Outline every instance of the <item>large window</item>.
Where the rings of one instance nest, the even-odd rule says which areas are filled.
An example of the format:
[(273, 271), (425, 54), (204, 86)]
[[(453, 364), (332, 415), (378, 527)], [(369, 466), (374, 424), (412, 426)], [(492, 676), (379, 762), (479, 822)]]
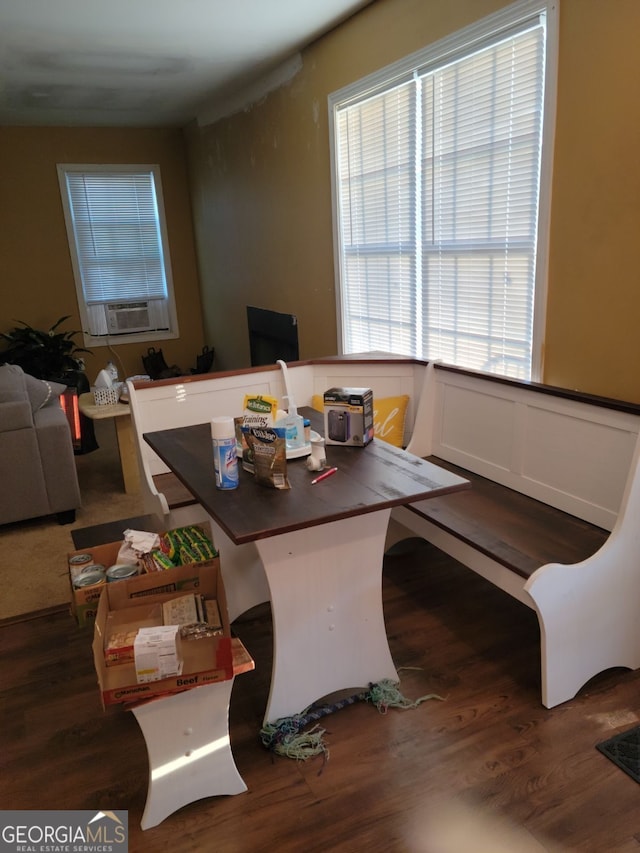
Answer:
[(556, 36), (550, 20), (558, 5), (523, 0), (463, 31), (330, 96), (339, 333), (343, 353), (381, 350), (445, 361), (460, 366), (525, 378), (538, 378), (546, 292), (546, 254), (550, 165)]
[(176, 337), (177, 329), (159, 171), (159, 166), (93, 165), (60, 164), (58, 170), (79, 306), (86, 342), (94, 346), (103, 343)]

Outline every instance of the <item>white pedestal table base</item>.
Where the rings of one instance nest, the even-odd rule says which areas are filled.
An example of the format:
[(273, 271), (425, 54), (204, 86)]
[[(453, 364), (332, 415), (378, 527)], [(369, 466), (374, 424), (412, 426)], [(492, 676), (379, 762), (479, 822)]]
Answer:
[(134, 707), (132, 711), (136, 717), (146, 741), (149, 763), (149, 782), (147, 800), (141, 823), (142, 830), (158, 825), (169, 815), (185, 805), (201, 798), (222, 795), (232, 795), (245, 792), (246, 786), (238, 771), (231, 751), (228, 724), (229, 705), (234, 678), (160, 698)]
[(390, 653), (383, 616), (382, 593), (382, 569), (385, 541), (390, 511), (386, 509), (255, 541), (264, 566), (271, 595), (274, 641), (272, 680), (264, 723), (299, 713), (315, 701), (337, 691), (349, 688), (364, 689), (371, 683), (387, 678), (397, 681), (397, 673)]

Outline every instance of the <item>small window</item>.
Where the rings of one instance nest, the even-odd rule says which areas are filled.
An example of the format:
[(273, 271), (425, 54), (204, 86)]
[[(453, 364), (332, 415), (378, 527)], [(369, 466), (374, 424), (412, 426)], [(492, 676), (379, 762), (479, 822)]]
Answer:
[(91, 165), (59, 164), (58, 171), (79, 307), (86, 344), (94, 346), (121, 341), (156, 340), (177, 337), (178, 332), (162, 197), (159, 166), (155, 165)]

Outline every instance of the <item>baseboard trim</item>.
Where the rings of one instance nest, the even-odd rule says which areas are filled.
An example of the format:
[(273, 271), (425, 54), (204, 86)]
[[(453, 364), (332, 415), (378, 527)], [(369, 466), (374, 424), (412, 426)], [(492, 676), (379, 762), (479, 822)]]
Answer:
[(0, 619), (0, 628), (22, 622), (54, 615), (65, 612), (71, 616), (69, 604), (65, 603), (54, 606), (26, 613)]

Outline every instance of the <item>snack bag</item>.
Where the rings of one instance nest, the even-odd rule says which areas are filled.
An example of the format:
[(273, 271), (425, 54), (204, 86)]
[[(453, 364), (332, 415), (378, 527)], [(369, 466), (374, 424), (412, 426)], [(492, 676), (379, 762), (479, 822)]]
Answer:
[(243, 434), (247, 445), (253, 471), (256, 481), (263, 485), (278, 489), (290, 489), (290, 484), (287, 477), (286, 442), (286, 429), (279, 427), (243, 427)]
[(275, 423), (278, 406), (278, 402), (276, 398), (265, 395), (245, 395), (243, 410), (243, 425), (247, 427), (271, 427)]
[(247, 394), (244, 398), (243, 413), (241, 417), (235, 420), (236, 432), (236, 449), (240, 448), (243, 469), (253, 474), (254, 470), (253, 453), (246, 440), (245, 428), (273, 427), (277, 418), (278, 402), (276, 398), (266, 395), (255, 395)]

